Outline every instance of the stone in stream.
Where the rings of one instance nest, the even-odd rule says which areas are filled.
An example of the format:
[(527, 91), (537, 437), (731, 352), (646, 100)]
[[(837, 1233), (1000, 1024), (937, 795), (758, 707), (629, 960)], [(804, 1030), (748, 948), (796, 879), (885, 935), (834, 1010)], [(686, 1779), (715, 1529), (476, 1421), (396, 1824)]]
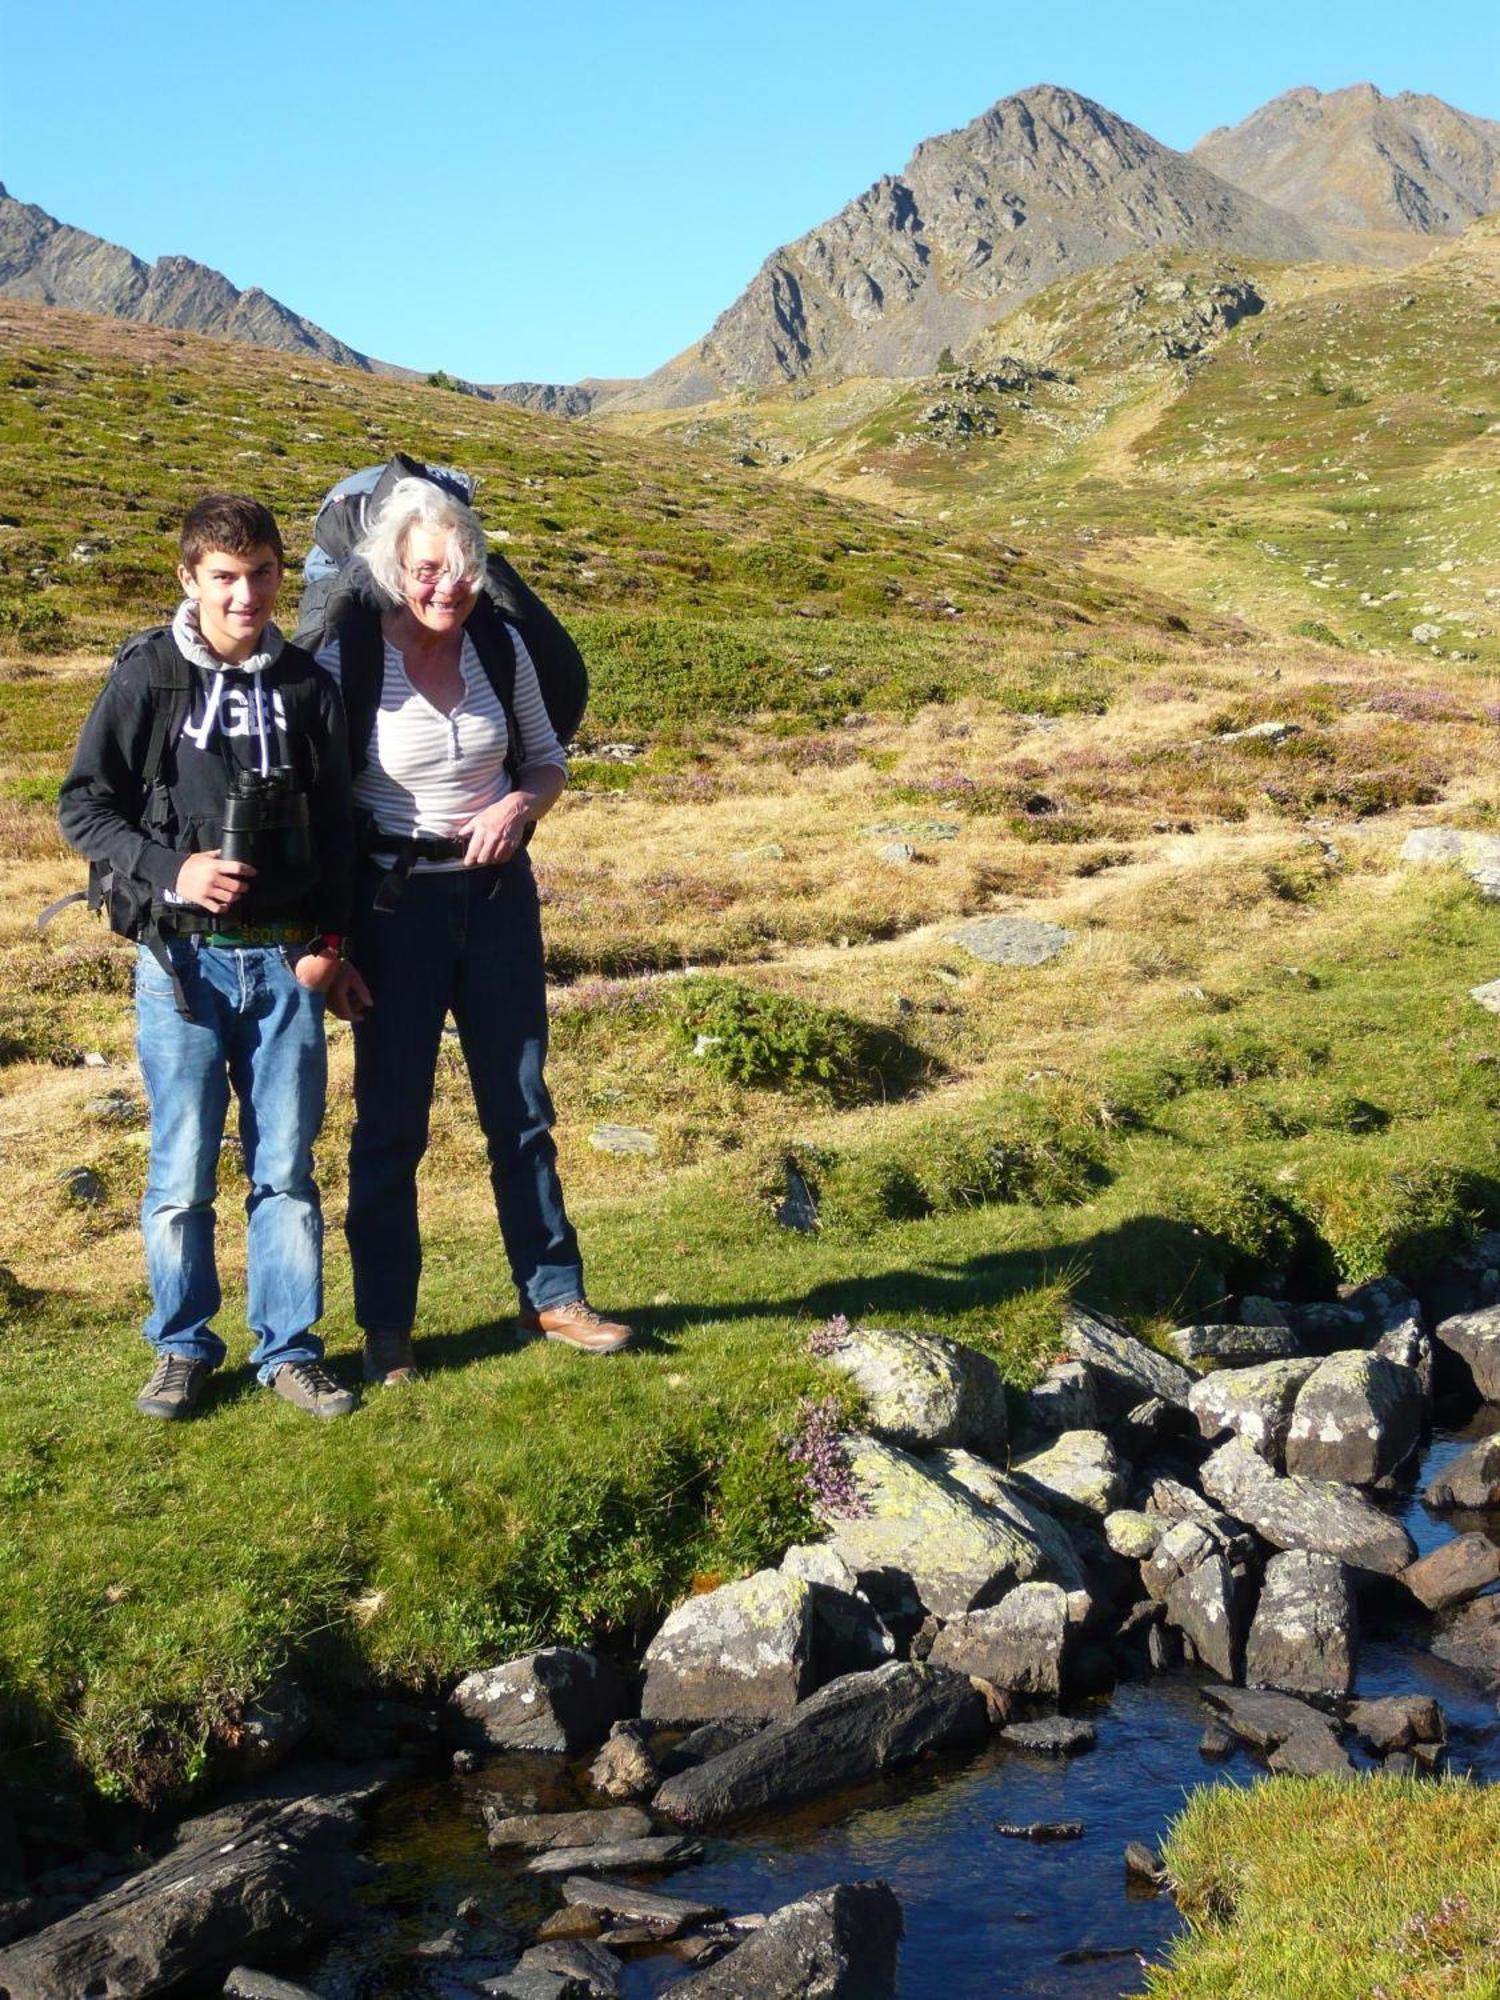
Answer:
[(953, 1340), (923, 1333), (858, 1327), (850, 1330), (823, 1356), (830, 1365), (848, 1375), (865, 1396), (869, 1433), (887, 1442), (918, 1453), (949, 1446), (971, 1448), (984, 1456), (1003, 1458), (1009, 1442), (1004, 1380), (993, 1358)]
[(1075, 1628), (1070, 1624), (1067, 1595), (1056, 1583), (1025, 1583), (1011, 1590), (997, 1605), (963, 1615), (942, 1628), (928, 1657), (932, 1665), (975, 1676), (1006, 1692), (1055, 1697), (1063, 1691), (1066, 1659)]
[(574, 1981), (589, 2000), (617, 2000), (623, 1989), (623, 1970), (619, 1959), (602, 1945), (589, 1939), (543, 1941), (522, 1953), (516, 1972), (540, 1972), (553, 1974)]
[(652, 1803), (657, 1815), (689, 1828), (716, 1825), (760, 1811), (782, 1809), (823, 1792), (866, 1781), (930, 1751), (969, 1748), (983, 1741), (989, 1729), (984, 1699), (966, 1677), (919, 1663), (893, 1661), (870, 1672), (834, 1681), (804, 1702), (793, 1715), (767, 1727), (747, 1742), (665, 1782)]
[(697, 1841), (679, 1836), (651, 1836), (604, 1844), (564, 1848), (536, 1853), (524, 1864), (525, 1872), (540, 1875), (572, 1875), (594, 1871), (624, 1871), (676, 1868), (702, 1858), (702, 1846)]
[(1475, 1596), (1500, 1579), (1500, 1548), (1486, 1534), (1470, 1533), (1455, 1537), (1403, 1571), (1401, 1580), (1427, 1609), (1436, 1612)]
[(1186, 1636), (1200, 1660), (1227, 1682), (1239, 1679), (1254, 1582), (1254, 1541), (1233, 1520), (1220, 1516), (1178, 1522), (1165, 1531), (1140, 1573), (1150, 1595), (1165, 1605), (1168, 1622)]
[(223, 1807), (182, 1824), (169, 1851), (98, 1899), (0, 1951), (0, 1990), (19, 2000), (77, 2000), (84, 1994), (144, 1995), (204, 1983), (248, 1958), (291, 1958), (356, 1917), (352, 1889), (369, 1871), (350, 1851), (365, 1809), (388, 1783), (388, 1773), (365, 1777), (344, 1773), (335, 1787), (323, 1792), (265, 1788), (255, 1801)]
[(1125, 1847), (1123, 1858), (1126, 1876), (1133, 1882), (1149, 1885), (1153, 1890), (1162, 1886), (1167, 1882), (1167, 1873), (1157, 1852), (1141, 1841), (1131, 1840)]
[(1080, 1820), (1064, 1821), (1038, 1821), (1022, 1823), (997, 1822), (993, 1830), (1002, 1837), (1027, 1840), (1036, 1843), (1052, 1843), (1082, 1838), (1084, 1827)]
[(790, 1713), (812, 1686), (812, 1591), (803, 1579), (767, 1569), (686, 1600), (671, 1612), (644, 1652), (645, 1681), (640, 1705), (643, 1720), (679, 1725), (736, 1716), (763, 1722)]
[(1448, 1464), (1430, 1480), (1424, 1492), (1425, 1504), (1434, 1509), (1484, 1510), (1500, 1506), (1500, 1431), (1479, 1441)]
[(1234, 1736), (1267, 1754), (1272, 1770), (1301, 1775), (1353, 1772), (1354, 1766), (1339, 1744), (1336, 1725), (1317, 1708), (1284, 1693), (1205, 1686), (1200, 1691), (1203, 1700), (1222, 1715)]
[(221, 1990), (225, 2000), (318, 2000), (318, 1996), (311, 1989), (249, 1967), (237, 1966), (230, 1971)]
[(1437, 1617), (1429, 1643), (1431, 1651), (1439, 1657), (1459, 1666), (1490, 1690), (1500, 1687), (1500, 1596), (1491, 1595), (1477, 1598), (1449, 1609)]
[(488, 2000), (587, 2000), (588, 1988), (581, 1980), (573, 1976), (545, 1970), (536, 1966), (523, 1968), (518, 1965), (511, 1973), (484, 1981), (476, 1990)]
[(570, 1753), (592, 1748), (603, 1740), (613, 1723), (629, 1713), (632, 1705), (619, 1673), (611, 1663), (591, 1653), (567, 1647), (549, 1647), (503, 1664), (470, 1674), (457, 1685), (448, 1701), (454, 1731), (469, 1742), (495, 1748)]
[(658, 1938), (669, 1938), (689, 1926), (715, 1921), (725, 1916), (724, 1906), (664, 1894), (633, 1884), (581, 1875), (566, 1878), (560, 1886), (565, 1903), (601, 1916), (644, 1925)]
[(1056, 1715), (1007, 1724), (1001, 1731), (1001, 1738), (1014, 1747), (1035, 1755), (1071, 1756), (1093, 1747), (1097, 1733), (1093, 1724), (1083, 1719)]
[(633, 1840), (650, 1834), (652, 1820), (642, 1808), (630, 1807), (555, 1813), (505, 1814), (487, 1803), (482, 1809), (489, 1849), (495, 1852), (513, 1848), (535, 1853), (551, 1849), (584, 1847)]
[(820, 1686), (843, 1675), (876, 1667), (895, 1655), (897, 1642), (867, 1598), (859, 1591), (857, 1578), (842, 1557), (829, 1544), (801, 1544), (788, 1549), (780, 1564), (782, 1574), (805, 1581), (811, 1592), (813, 1631), (813, 1685)]
[(1100, 1430), (1065, 1431), (1051, 1446), (1016, 1463), (1010, 1477), (1023, 1494), (1045, 1510), (1068, 1515), (1103, 1517), (1125, 1500), (1130, 1473), (1108, 1437)]
[(590, 1781), (595, 1789), (614, 1799), (627, 1800), (648, 1795), (655, 1789), (661, 1775), (649, 1743), (647, 1728), (640, 1720), (616, 1722), (590, 1768)]
[(1186, 1409), (1194, 1378), (1186, 1368), (1143, 1343), (1116, 1320), (1073, 1301), (1065, 1308), (1059, 1344), (1070, 1359), (1082, 1365), (1092, 1381), (1096, 1403), (1103, 1420), (1125, 1417), (1129, 1411), (1152, 1396)]
[(1294, 1405), (1304, 1384), (1320, 1365), (1315, 1357), (1264, 1362), (1258, 1365), (1217, 1370), (1194, 1384), (1188, 1403), (1203, 1437), (1210, 1440), (1227, 1433), (1244, 1437), (1274, 1468), (1281, 1469)]
[(1074, 941), (1075, 933), (1045, 921), (1023, 917), (971, 919), (947, 934), (949, 939), (982, 963), (999, 966), (1036, 967), (1055, 959)]
[(1335, 1557), (1298, 1550), (1276, 1554), (1267, 1562), (1262, 1591), (1245, 1647), (1244, 1674), (1247, 1685), (1310, 1694), (1347, 1695), (1353, 1684), (1358, 1635), (1357, 1609), (1350, 1574)]
[(1286, 1325), (1238, 1325), (1210, 1323), (1184, 1326), (1167, 1333), (1167, 1341), (1184, 1362), (1216, 1362), (1235, 1366), (1298, 1358), (1302, 1343)]
[(881, 1880), (835, 1885), (780, 1907), (725, 1959), (672, 1985), (669, 1991), (680, 2000), (789, 2000), (798, 1995), (818, 2000), (896, 2000), (898, 1952), (904, 1926), (896, 1894)]
[(1481, 1399), (1490, 1402), (1500, 1402), (1500, 1307), (1493, 1307), (1455, 1315), (1441, 1321), (1435, 1329), (1436, 1341), (1466, 1364)]
[(1274, 1547), (1287, 1550), (1300, 1548), (1334, 1556), (1357, 1569), (1395, 1576), (1415, 1558), (1415, 1547), (1406, 1530), (1353, 1487), (1275, 1474), (1247, 1440), (1236, 1437), (1218, 1449), (1203, 1466), (1201, 1476), (1205, 1492)]
[(1418, 1744), (1442, 1744), (1447, 1736), (1443, 1713), (1437, 1702), (1428, 1696), (1411, 1694), (1356, 1701), (1349, 1707), (1347, 1720), (1361, 1741), (1377, 1754), (1408, 1750)]
[(661, 1755), (660, 1766), (663, 1779), (672, 1777), (718, 1756), (757, 1735), (766, 1725), (741, 1719), (707, 1723), (690, 1732)]
[(1390, 1475), (1409, 1457), (1421, 1434), (1425, 1401), (1415, 1372), (1371, 1351), (1345, 1350), (1323, 1360), (1304, 1384), (1296, 1400), (1286, 1444), (1286, 1469), (1291, 1475), (1367, 1486)]
[(1082, 1363), (1075, 1361), (1054, 1362), (1025, 1396), (1023, 1430), (1029, 1440), (1051, 1437), (1068, 1430), (1096, 1427), (1101, 1417), (1093, 1377)]

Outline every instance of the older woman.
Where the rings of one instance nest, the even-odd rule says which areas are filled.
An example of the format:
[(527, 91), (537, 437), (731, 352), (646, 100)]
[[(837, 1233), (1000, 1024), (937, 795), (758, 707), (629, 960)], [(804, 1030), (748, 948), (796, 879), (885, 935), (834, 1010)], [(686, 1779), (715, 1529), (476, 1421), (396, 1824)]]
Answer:
[[(373, 999), (355, 1028), (355, 1111), (346, 1224), (368, 1381), (389, 1383), (410, 1376), (421, 1257), (415, 1174), (426, 1147), (437, 1057), (446, 1016), (453, 1014), (488, 1151), (500, 1230), (521, 1303), (520, 1327), (592, 1353), (613, 1352), (631, 1338), (631, 1328), (600, 1316), (587, 1302), (577, 1238), (566, 1212), (551, 1133), (553, 1110), (543, 1074), (548, 1035), (537, 889), (523, 842), (566, 785), (566, 756), (553, 731), (523, 639), (481, 592), (488, 546), (482, 525), (466, 506), (427, 480), (406, 477), (395, 485), (358, 550), (375, 588), (361, 605), (345, 595), (317, 658), (347, 685), (356, 799), (371, 827), (349, 948)], [(354, 700), (349, 684), (356, 655), (378, 686), (378, 704)]]

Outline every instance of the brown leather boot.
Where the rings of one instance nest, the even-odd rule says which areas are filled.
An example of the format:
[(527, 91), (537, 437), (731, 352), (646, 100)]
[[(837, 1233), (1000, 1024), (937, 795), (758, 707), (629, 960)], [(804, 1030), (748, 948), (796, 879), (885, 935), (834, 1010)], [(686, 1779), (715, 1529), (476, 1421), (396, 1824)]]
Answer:
[(414, 1379), (418, 1372), (413, 1351), (411, 1333), (403, 1331), (374, 1330), (365, 1332), (363, 1352), (363, 1378), (367, 1383), (394, 1386)]
[(633, 1327), (606, 1318), (581, 1299), (540, 1309), (522, 1308), (519, 1321), (522, 1332), (535, 1333), (590, 1353), (603, 1354), (617, 1351), (633, 1338)]

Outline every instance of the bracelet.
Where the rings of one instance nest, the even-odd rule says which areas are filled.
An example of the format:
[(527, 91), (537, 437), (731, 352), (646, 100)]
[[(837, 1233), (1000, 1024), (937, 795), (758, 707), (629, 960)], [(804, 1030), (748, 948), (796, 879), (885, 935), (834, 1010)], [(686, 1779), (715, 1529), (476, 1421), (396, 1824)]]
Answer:
[(332, 953), (336, 958), (342, 960), (345, 954), (345, 939), (342, 935), (333, 933), (324, 933), (315, 940), (320, 951)]

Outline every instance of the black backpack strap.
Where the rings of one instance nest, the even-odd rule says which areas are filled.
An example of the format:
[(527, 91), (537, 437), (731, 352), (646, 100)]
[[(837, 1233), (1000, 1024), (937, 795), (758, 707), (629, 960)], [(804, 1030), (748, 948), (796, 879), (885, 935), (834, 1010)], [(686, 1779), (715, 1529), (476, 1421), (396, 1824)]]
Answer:
[(384, 644), (379, 611), (372, 605), (355, 604), (346, 609), (333, 630), (339, 646), (339, 684), (346, 721), (351, 776), (357, 776), (368, 762), (368, 750), (382, 694), (384, 671)]
[(174, 744), (188, 713), (191, 687), (190, 668), (166, 629), (152, 635), (146, 646), (148, 661), (148, 685), (152, 698), (152, 723), (141, 773), (143, 790), (148, 793), (159, 780), (167, 748)]
[(509, 625), (488, 596), (480, 593), (464, 627), (505, 716), (507, 731), (506, 770), (514, 786), (523, 765), (524, 753), (515, 713), (516, 651)]

